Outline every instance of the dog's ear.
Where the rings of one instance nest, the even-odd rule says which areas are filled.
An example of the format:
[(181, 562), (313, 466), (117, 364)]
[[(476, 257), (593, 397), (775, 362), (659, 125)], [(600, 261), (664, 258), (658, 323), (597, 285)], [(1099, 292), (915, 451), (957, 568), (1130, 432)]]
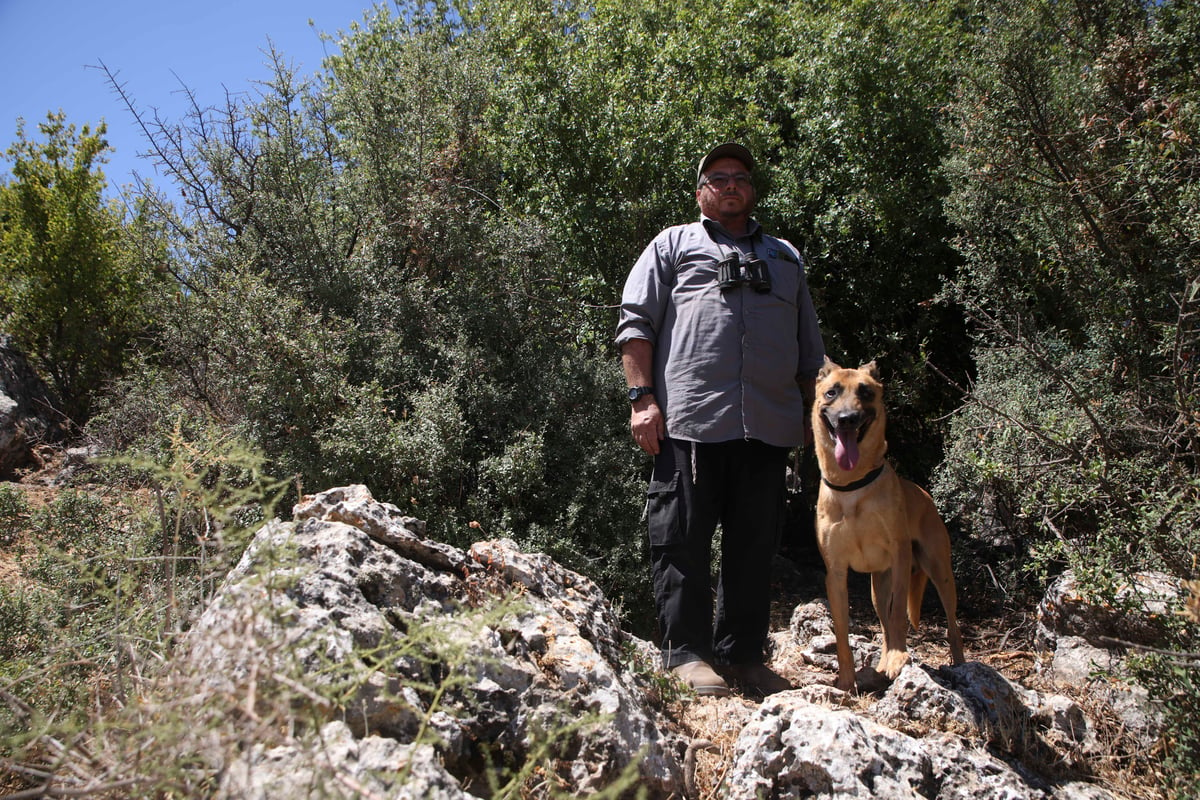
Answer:
[(873, 360), (859, 367), (860, 370), (865, 371), (870, 375), (870, 377), (877, 381), (881, 381), (881, 376), (875, 360)]
[(822, 380), (833, 371), (840, 369), (839, 365), (834, 362), (826, 355), (824, 357), (824, 364), (818, 372), (817, 380)]

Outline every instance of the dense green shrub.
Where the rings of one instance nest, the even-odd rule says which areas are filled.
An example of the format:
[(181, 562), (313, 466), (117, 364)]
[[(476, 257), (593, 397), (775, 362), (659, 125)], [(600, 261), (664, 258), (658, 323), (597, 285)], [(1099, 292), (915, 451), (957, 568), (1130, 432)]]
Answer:
[(0, 545), (11, 545), (16, 541), (19, 530), (23, 528), (25, 520), (30, 512), (30, 508), (23, 491), (9, 483), (0, 483)]
[[(0, 328), (14, 338), (64, 406), (59, 410), (80, 426), (89, 419), (93, 397), (106, 380), (121, 374), (130, 342), (149, 325), (151, 302), (163, 280), (155, 260), (158, 250), (150, 228), (136, 220), (127, 221), (119, 206), (102, 198), (106, 180), (100, 168), (108, 147), (103, 123), (94, 130), (85, 125), (79, 132), (59, 111), (37, 126), (45, 142), (28, 140), (22, 121), (18, 121), (17, 142), (4, 153), (12, 163), (12, 180), (0, 185)], [(127, 233), (139, 230), (145, 251), (138, 255), (130, 248)]]
[[(67, 489), (48, 504), (29, 514), (22, 528), (33, 550), (20, 561), (22, 577), (0, 595), (4, 618), (6, 658), (3, 673), (6, 685), (40, 714), (59, 714), (64, 721), (84, 718), (97, 675), (107, 672), (122, 658), (126, 640), (145, 635), (144, 620), (127, 616), (136, 596), (147, 591), (157, 596), (161, 590), (151, 582), (160, 574), (147, 558), (156, 552), (148, 517), (94, 493)], [(5, 732), (20, 719), (6, 718), (1, 722)]]
[(548, 550), (574, 567), (595, 574), (633, 606), (648, 604), (641, 569), (629, 570), (630, 539), (637, 541), (641, 466), (627, 437), (619, 374), (607, 344), (611, 319), (601, 338), (587, 323), (596, 313), (581, 303), (579, 275), (569, 255), (546, 232), (546, 219), (498, 203), (497, 170), (479, 134), (484, 98), (492, 89), (469, 41), (448, 43), (420, 14), (394, 16), (382, 8), (344, 40), (323, 81), (301, 82), (279, 64), (260, 97), (207, 112), (198, 107), (176, 128), (161, 131), (165, 165), (186, 187), (179, 210), (159, 199), (149, 207), (182, 234), (185, 246), (175, 252), (187, 289), (162, 309), (157, 330), (138, 355), (138, 369), (114, 385), (90, 431), (110, 451), (150, 457), (163, 453), (174, 429), (192, 436), (212, 419), (264, 452), (273, 473), (288, 476), (300, 492), (335, 484), (365, 483), (377, 497), (427, 521), (435, 537), (462, 545), (484, 532)]
[(188, 439), (177, 433), (169, 439), (158, 462), (149, 459), (110, 464), (108, 479), (127, 493), (120, 498), (96, 487), (62, 490), (47, 504), (20, 516), (22, 536), (30, 545), (29, 553), (18, 561), (21, 579), (0, 589), (3, 641), (0, 674), (9, 703), (0, 704), (0, 739), (13, 743), (41, 734), (38, 725), (49, 724), (68, 731), (87, 725), (92, 714), (120, 704), (145, 663), (163, 657), (241, 554), (248, 527), (269, 518), (280, 487), (261, 474), (262, 458), (210, 427), (208, 439)]
[[(968, 594), (1018, 608), (1037, 601), (1048, 577), (1070, 566), (1095, 602), (1112, 602), (1124, 576), (1150, 569), (1193, 578), (1200, 545), (1200, 437), (1195, 353), (1200, 342), (1200, 230), (1195, 178), (1200, 168), (1200, 115), (1195, 93), (1200, 40), (1188, 35), (1200, 22), (1200, 8), (1190, 2), (1149, 5), (1119, 0), (1080, 5), (999, 1), (981, 4), (980, 35), (964, 73), (947, 134), (955, 147), (946, 164), (952, 188), (947, 208), (960, 233), (955, 242), (965, 261), (942, 295), (962, 307), (972, 326), (977, 380), (961, 387), (968, 401), (955, 417), (935, 490), (966, 533), (959, 554)], [(1178, 668), (1193, 669), (1198, 637), (1193, 629), (1159, 645), (1166, 654), (1149, 684), (1181, 744), (1170, 748), (1170, 779), (1186, 797), (1200, 763), (1193, 738), (1182, 733), (1195, 715), (1191, 682)]]
[(940, 481), (941, 495), (969, 529), (1019, 538), (1010, 560), (1044, 574), (1070, 564), (1087, 575), (1154, 567), (1185, 575), (1200, 544), (1195, 531), (1197, 435), (1188, 423), (1197, 399), (1190, 353), (1200, 337), (1196, 322), (1197, 240), (1178, 235), (1199, 223), (1183, 175), (1200, 163), (1194, 105), (1183, 98), (1192, 77), (1155, 44), (1159, 20), (1184, 19), (1195, 13), (1189, 5), (1167, 5), (1149, 16), (1115, 0), (1085, 14), (1048, 4), (995, 4), (957, 109), (958, 146), (948, 168), (956, 183), (950, 209), (963, 232), (957, 241), (966, 261), (945, 296), (963, 305), (974, 325), (978, 380), (959, 415)]
[(1153, 654), (1140, 657), (1134, 662), (1133, 673), (1139, 684), (1147, 688), (1160, 703), (1166, 722), (1166, 729), (1162, 738), (1164, 747), (1164, 765), (1167, 776), (1165, 789), (1175, 798), (1185, 799), (1195, 797), (1200, 788), (1200, 734), (1194, 722), (1200, 710), (1200, 685), (1194, 660), (1181, 659), (1165, 654)]
[(46, 619), (50, 609), (39, 591), (25, 587), (0, 584), (0, 663), (5, 665), (0, 671), (0, 681), (9, 678), (12, 669), (43, 645), (49, 632)]

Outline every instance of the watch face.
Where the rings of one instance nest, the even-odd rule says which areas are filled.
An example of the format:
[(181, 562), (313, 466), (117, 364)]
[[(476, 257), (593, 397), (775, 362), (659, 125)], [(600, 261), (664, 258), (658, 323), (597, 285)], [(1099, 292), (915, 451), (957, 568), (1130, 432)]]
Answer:
[(639, 387), (635, 387), (628, 390), (628, 397), (630, 402), (636, 401), (641, 395), (641, 391)]

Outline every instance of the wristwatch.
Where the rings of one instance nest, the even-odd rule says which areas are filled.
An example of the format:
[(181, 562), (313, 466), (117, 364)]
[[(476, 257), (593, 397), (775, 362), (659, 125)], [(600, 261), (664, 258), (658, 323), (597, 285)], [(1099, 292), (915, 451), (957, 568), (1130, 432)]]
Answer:
[(635, 386), (628, 389), (628, 398), (631, 403), (635, 402), (644, 395), (653, 393), (653, 387), (645, 386)]

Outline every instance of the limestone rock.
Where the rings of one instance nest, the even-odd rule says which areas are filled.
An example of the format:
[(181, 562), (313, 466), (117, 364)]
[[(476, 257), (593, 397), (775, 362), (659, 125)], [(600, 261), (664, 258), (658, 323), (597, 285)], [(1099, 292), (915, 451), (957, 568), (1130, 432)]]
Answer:
[(472, 800), (475, 796), (463, 790), (455, 777), (448, 773), (433, 746), (405, 744), (391, 738), (370, 735), (357, 739), (345, 722), (333, 721), (322, 727), (318, 736), (304, 742), (267, 748), (255, 744), (244, 758), (232, 764), (222, 776), (219, 791), (220, 796), (245, 800), (278, 800), (314, 797), (331, 800), (354, 800), (365, 797), (386, 797), (392, 800)]
[(844, 800), (875, 798), (985, 797), (1040, 798), (1017, 773), (983, 751), (964, 747), (952, 736), (936, 736), (919, 739), (841, 709), (830, 709), (813, 704), (790, 691), (768, 698), (738, 738), (730, 780), (729, 798), (787, 797), (838, 798)]
[[(417, 760), (430, 767), (407, 775), (410, 782), (429, 772), (429, 795), (416, 788), (385, 796), (468, 796), (469, 786), (483, 781), (481, 770), (501, 753), (516, 767), (535, 754), (536, 742), (558, 746), (554, 780), (581, 795), (601, 789), (635, 761), (641, 784), (662, 797), (681, 784), (683, 745), (651, 708), (634, 672), (621, 662), (625, 639), (606, 600), (592, 582), (540, 556), (521, 553), (509, 541), (478, 543), (470, 554), (424, 538), (423, 526), (370, 497), (364, 487), (344, 487), (305, 500), (296, 508), (296, 521), (265, 525), (189, 635), (188, 665), (206, 678), (210, 691), (246, 696), (250, 682), (269, 676), (298, 676), (316, 692), (351, 685), (351, 694), (335, 708), (316, 701), (301, 716), (344, 722), (336, 735), (360, 758), (364, 746), (388, 749), (388, 764)], [(217, 765), (240, 776), (225, 796), (269, 796), (245, 789), (251, 777), (297, 772), (286, 765), (317, 747), (314, 731), (300, 731), (284, 745), (254, 751), (235, 764)], [(545, 743), (545, 734), (556, 732), (562, 741)], [(334, 766), (352, 777), (358, 773), (343, 764)], [(317, 797), (298, 789), (287, 797)]]
[[(290, 521), (265, 524), (188, 636), (179, 669), (202, 680), (207, 692), (237, 700), (238, 709), (266, 735), (237, 748), (195, 746), (219, 780), (219, 798), (413, 797), (464, 799), (492, 795), (488, 769), (502, 762), (513, 775), (527, 775), (522, 796), (542, 797), (551, 784), (560, 795), (589, 796), (630, 775), (649, 800), (696, 797), (697, 752), (712, 750), (712, 742), (690, 739), (650, 701), (667, 678), (656, 670), (656, 648), (623, 632), (596, 584), (541, 554), (524, 553), (510, 540), (478, 542), (465, 551), (428, 539), (424, 524), (371, 497), (365, 487), (351, 485), (303, 499)], [(880, 694), (851, 697), (835, 688), (828, 611), (822, 602), (798, 606), (787, 630), (772, 635), (772, 661), (808, 673), (797, 689), (770, 696), (757, 708), (745, 698), (704, 698), (728, 742), (718, 796), (732, 798), (932, 798), (952, 800), (1115, 800), (1107, 788), (1079, 781), (1043, 780), (1022, 759), (1070, 765), (1096, 747), (1092, 724), (1071, 699), (1022, 687), (979, 661), (937, 668), (913, 661)], [(862, 667), (875, 657), (877, 639), (857, 635), (853, 648)], [(290, 716), (278, 718), (281, 690)]]
[[(793, 613), (789, 627), (793, 639), (802, 646), (801, 657), (805, 663), (833, 672), (837, 671), (836, 641), (827, 604), (823, 601), (815, 601), (797, 606)], [(880, 655), (880, 647), (867, 637), (851, 632), (848, 638), (856, 671), (865, 669), (877, 662)]]
[[(990, 753), (985, 745), (951, 733), (928, 733), (918, 738), (845, 710), (814, 704), (795, 691), (772, 696), (766, 700), (739, 736), (728, 783), (731, 788), (727, 798), (796, 797), (847, 800), (859, 798), (974, 800), (1112, 800), (1116, 797), (1099, 786), (1075, 782), (1063, 786), (1041, 785)], [(920, 669), (910, 665), (906, 670), (910, 674)]]
[(1116, 592), (1118, 608), (1092, 601), (1083, 594), (1073, 573), (1068, 571), (1051, 584), (1038, 609), (1037, 644), (1053, 653), (1049, 666), (1050, 676), (1062, 685), (1088, 686), (1090, 694), (1110, 708), (1124, 731), (1143, 747), (1151, 747), (1161, 733), (1161, 716), (1152, 706), (1144, 689), (1133, 684), (1096, 677), (1126, 675), (1124, 643), (1154, 645), (1160, 643), (1166, 629), (1165, 619), (1184, 605), (1183, 589), (1178, 580), (1161, 573), (1144, 573), (1136, 575)]
[(38, 443), (58, 440), (61, 436), (61, 419), (54, 410), (55, 404), (44, 382), (36, 373), (8, 335), (0, 333), (0, 478), (8, 477), (17, 469), (35, 461), (33, 447)]
[(1094, 646), (1120, 649), (1113, 641), (1152, 645), (1159, 643), (1167, 629), (1165, 621), (1182, 603), (1182, 591), (1179, 581), (1163, 573), (1148, 572), (1135, 575), (1116, 591), (1115, 606), (1094, 602), (1083, 592), (1073, 572), (1068, 571), (1056, 579), (1048, 589), (1038, 609), (1038, 641), (1047, 648), (1053, 649), (1059, 636), (1065, 635), (1083, 638)]

